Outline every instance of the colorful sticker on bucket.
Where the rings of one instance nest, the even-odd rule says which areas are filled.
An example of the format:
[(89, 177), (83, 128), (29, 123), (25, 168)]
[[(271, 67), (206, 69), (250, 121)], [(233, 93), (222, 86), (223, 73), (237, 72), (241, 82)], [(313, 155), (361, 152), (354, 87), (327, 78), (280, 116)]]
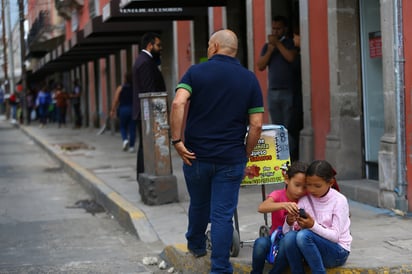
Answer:
[(273, 125), (264, 126), (261, 136), (248, 161), (245, 172), (245, 176), (242, 182), (242, 185), (252, 185), (269, 184), (280, 183), (284, 181), (282, 174), (282, 167), (286, 166), (288, 162), (290, 162), (287, 130), (283, 126)]

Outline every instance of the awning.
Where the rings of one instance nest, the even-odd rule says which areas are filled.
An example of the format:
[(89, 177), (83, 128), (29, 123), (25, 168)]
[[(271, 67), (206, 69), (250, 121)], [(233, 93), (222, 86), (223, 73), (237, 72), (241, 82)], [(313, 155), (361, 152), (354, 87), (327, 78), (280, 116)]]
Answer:
[(111, 0), (103, 9), (103, 15), (93, 18), (83, 29), (75, 33), (70, 41), (66, 41), (54, 50), (48, 53), (35, 64), (33, 64), (32, 69), (33, 77), (42, 77), (55, 72), (66, 71), (88, 62), (109, 56), (140, 42), (141, 35), (149, 31), (161, 33), (164, 28), (165, 24), (169, 24), (174, 20), (191, 20), (199, 16), (207, 16), (207, 7), (214, 6), (222, 6), (226, 5), (227, 0), (117, 0)]
[(109, 37), (108, 42), (112, 41), (112, 37), (134, 36), (131, 42), (136, 41), (144, 33), (148, 31), (160, 32), (164, 27), (164, 22), (156, 21), (147, 21), (143, 22), (137, 21), (114, 21), (104, 22), (103, 16), (99, 16), (92, 19), (89, 23), (85, 25), (84, 29), (84, 35), (86, 38), (95, 37)]
[(38, 76), (42, 77), (51, 73), (65, 71), (69, 70), (87, 62), (107, 57), (129, 47), (133, 44), (138, 44), (142, 35), (148, 31), (161, 32), (163, 22), (156, 22), (109, 22), (103, 23), (102, 16), (97, 16), (90, 21), (83, 29), (74, 33), (71, 39), (60, 45), (55, 49), (48, 53), (35, 64), (32, 66), (32, 77)]

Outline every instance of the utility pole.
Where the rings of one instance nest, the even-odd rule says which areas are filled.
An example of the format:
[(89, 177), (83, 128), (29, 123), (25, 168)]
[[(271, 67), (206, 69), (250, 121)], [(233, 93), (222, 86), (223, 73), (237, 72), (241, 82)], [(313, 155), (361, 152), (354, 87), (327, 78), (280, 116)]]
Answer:
[(27, 111), (26, 102), (27, 104), (26, 95), (26, 90), (27, 86), (26, 79), (26, 68), (25, 61), (26, 51), (24, 35), (25, 34), (24, 29), (24, 23), (25, 19), (24, 12), (24, 4), (23, 0), (18, 0), (19, 12), (19, 19), (20, 35), (21, 63), (21, 78), (22, 82), (21, 101), (23, 117), (23, 123), (27, 123), (28, 119), (27, 119), (29, 114), (30, 115)]
[(11, 12), (9, 0), (4, 0), (5, 2), (5, 15), (7, 27), (8, 39), (8, 44), (7, 42), (8, 49), (8, 53), (10, 72), (10, 80), (8, 81), (9, 87), (9, 92), (10, 94), (14, 92), (15, 90), (15, 80), (14, 67), (13, 46), (13, 42), (11, 28), (11, 18), (10, 14)]
[(8, 73), (7, 48), (6, 35), (5, 16), (5, 5), (4, 0), (1, 0), (1, 12), (2, 28), (2, 32), (3, 52), (3, 60), (4, 64), (3, 64), (5, 84), (5, 90), (7, 93), (8, 89), (7, 87), (8, 83)]

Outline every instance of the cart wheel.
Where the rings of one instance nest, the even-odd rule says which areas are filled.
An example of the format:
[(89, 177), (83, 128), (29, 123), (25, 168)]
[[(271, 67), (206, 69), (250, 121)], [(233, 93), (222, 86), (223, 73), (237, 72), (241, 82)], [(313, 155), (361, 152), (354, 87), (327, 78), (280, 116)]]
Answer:
[(210, 230), (207, 230), (206, 235), (207, 239), (206, 237), (206, 249), (211, 250), (212, 250), (211, 235), (211, 234)]
[(270, 230), (268, 226), (264, 225), (262, 225), (259, 230), (259, 236), (261, 237), (265, 237), (269, 236)]
[(239, 253), (240, 247), (240, 237), (238, 232), (235, 228), (233, 231), (232, 246), (231, 244), (230, 256), (233, 257), (237, 257)]

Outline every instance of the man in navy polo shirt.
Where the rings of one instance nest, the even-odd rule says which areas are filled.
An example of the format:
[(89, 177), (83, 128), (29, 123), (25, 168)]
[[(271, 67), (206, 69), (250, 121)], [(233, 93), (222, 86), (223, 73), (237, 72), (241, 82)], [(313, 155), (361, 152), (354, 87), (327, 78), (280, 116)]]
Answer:
[[(196, 257), (206, 256), (206, 238), (205, 233), (210, 220), (211, 226), (211, 241), (212, 245), (211, 260), (211, 273), (232, 273), (233, 269), (229, 260), (232, 241), (233, 229), (232, 218), (238, 202), (238, 194), (247, 160), (258, 141), (262, 128), (263, 113), (264, 109), (261, 89), (255, 75), (250, 71), (243, 67), (235, 57), (237, 53), (238, 43), (236, 34), (229, 30), (220, 30), (211, 36), (208, 45), (208, 61), (190, 67), (177, 86), (171, 110), (171, 127), (172, 143), (184, 162), (183, 169), (187, 187), (190, 197), (188, 228), (186, 235), (188, 249)], [(185, 108), (189, 105), (187, 117), (185, 121)], [(185, 124), (184, 139), (182, 135), (184, 124)], [(245, 141), (248, 124), (249, 131)]]

